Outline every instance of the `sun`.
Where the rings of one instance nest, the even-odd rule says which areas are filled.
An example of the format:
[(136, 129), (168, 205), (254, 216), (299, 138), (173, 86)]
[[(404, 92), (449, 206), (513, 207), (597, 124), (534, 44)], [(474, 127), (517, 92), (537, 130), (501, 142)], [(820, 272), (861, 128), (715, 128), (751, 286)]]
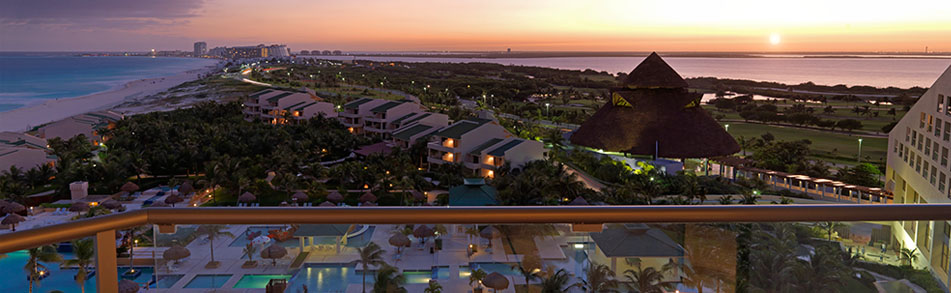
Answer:
[(781, 41), (781, 36), (777, 33), (772, 33), (769, 37), (769, 42), (773, 45), (778, 45)]

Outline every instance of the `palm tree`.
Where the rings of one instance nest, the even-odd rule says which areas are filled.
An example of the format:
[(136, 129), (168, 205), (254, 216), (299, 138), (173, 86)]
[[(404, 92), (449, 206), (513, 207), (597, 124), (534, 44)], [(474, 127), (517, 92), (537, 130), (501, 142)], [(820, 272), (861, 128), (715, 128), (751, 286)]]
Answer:
[(363, 291), (365, 293), (366, 291), (366, 275), (368, 270), (370, 266), (380, 266), (385, 265), (383, 258), (385, 251), (380, 248), (375, 242), (371, 242), (365, 247), (361, 248), (357, 248), (358, 253), (360, 257), (354, 263), (362, 265)]
[(522, 261), (512, 267), (523, 275), (525, 281), (526, 289), (530, 288), (530, 282), (531, 280), (539, 278), (538, 274), (541, 268), (541, 259), (539, 255), (538, 257), (537, 250), (524, 255)]
[(55, 245), (45, 245), (38, 247), (32, 248), (28, 250), (29, 257), (28, 261), (24, 267), (24, 269), (27, 273), (29, 282), (29, 292), (32, 293), (34, 283), (39, 284), (39, 280), (42, 274), (46, 274), (46, 266), (41, 262), (58, 262), (62, 261), (62, 256), (57, 251)]
[(236, 237), (230, 232), (225, 230), (227, 227), (223, 225), (211, 224), (213, 225), (203, 225), (199, 227), (196, 232), (200, 235), (205, 235), (209, 241), (210, 252), (210, 256), (211, 260), (206, 266), (206, 268), (214, 268), (218, 267), (218, 263), (214, 259), (214, 240), (219, 237), (226, 236), (233, 238)]
[(826, 229), (828, 233), (828, 240), (831, 241), (832, 239), (832, 235), (835, 228), (836, 227), (840, 225), (838, 223), (833, 221), (828, 221), (830, 222), (826, 222), (820, 223), (821, 227)]
[(257, 248), (255, 247), (253, 243), (249, 242), (242, 251), (247, 254), (249, 259), (247, 263), (246, 264), (250, 266), (252, 265), (256, 266), (256, 264), (253, 260), (253, 255), (257, 252)]
[(431, 280), (429, 281), (429, 285), (428, 287), (424, 289), (424, 293), (442, 293), (443, 287), (435, 280)]
[(911, 266), (915, 265), (914, 264), (914, 263), (917, 259), (918, 248), (915, 248), (911, 250), (907, 249), (909, 248), (901, 248), (900, 251), (900, 258), (902, 262), (902, 265)]
[(78, 267), (78, 271), (75, 277), (76, 282), (80, 288), (82, 293), (85, 293), (84, 283), (85, 283), (88, 272), (88, 268), (92, 263), (95, 252), (93, 239), (79, 239), (72, 242), (73, 251), (76, 258), (64, 261), (64, 265), (70, 266), (74, 265)]
[(558, 271), (554, 271), (554, 266), (549, 266), (541, 283), (541, 293), (553, 293), (564, 292), (571, 276), (568, 273), (565, 269), (559, 269)]
[(465, 233), (470, 246), (472, 245), (472, 239), (476, 239), (480, 236), (480, 232), (478, 228), (474, 225), (465, 229)]
[(407, 292), (407, 290), (401, 286), (405, 283), (405, 276), (399, 272), (398, 268), (384, 264), (377, 272), (373, 290), (374, 293), (400, 293)]
[(643, 293), (662, 293), (672, 288), (673, 282), (664, 282), (665, 274), (670, 268), (666, 265), (660, 270), (650, 267), (644, 269), (638, 263), (636, 271), (630, 269), (625, 271), (625, 277), (631, 284), (627, 285), (630, 290)]
[(614, 272), (606, 265), (602, 264), (592, 263), (587, 273), (586, 278), (573, 285), (579, 287), (585, 292), (599, 292), (597, 293), (606, 292), (617, 292), (618, 282), (613, 278)]
[(480, 268), (470, 273), (469, 282), (470, 287), (473, 283), (476, 283), (477, 287), (478, 288), (482, 288), (482, 280), (484, 280), (487, 275), (487, 272)]
[(844, 265), (840, 256), (841, 252), (838, 248), (834, 248), (827, 246), (821, 246), (816, 249), (814, 254), (810, 257), (809, 261), (798, 262), (795, 271), (796, 280), (799, 281), (795, 285), (800, 292), (837, 292), (845, 282), (852, 274), (852, 268)]

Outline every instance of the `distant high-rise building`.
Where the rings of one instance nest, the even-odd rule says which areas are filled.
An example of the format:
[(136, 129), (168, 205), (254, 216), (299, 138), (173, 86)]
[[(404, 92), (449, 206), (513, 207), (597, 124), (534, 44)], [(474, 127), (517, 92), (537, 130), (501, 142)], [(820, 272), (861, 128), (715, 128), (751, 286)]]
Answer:
[(511, 53), (511, 48), (507, 48), (507, 53)]
[(234, 59), (251, 58), (261, 58), (278, 57), (276, 58), (290, 57), (292, 52), (284, 45), (265, 45), (261, 44), (256, 46), (221, 47), (214, 48), (207, 53), (211, 55)]
[(193, 53), (194, 57), (200, 57), (207, 54), (208, 50), (207, 48), (207, 44), (204, 42), (197, 42), (195, 43), (194, 44), (194, 51)]

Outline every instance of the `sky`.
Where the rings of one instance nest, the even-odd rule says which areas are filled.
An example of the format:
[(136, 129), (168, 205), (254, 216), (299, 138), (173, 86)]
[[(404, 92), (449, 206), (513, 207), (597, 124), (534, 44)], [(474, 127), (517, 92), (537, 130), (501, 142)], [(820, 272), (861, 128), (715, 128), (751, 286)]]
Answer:
[(788, 1), (766, 0), (671, 0), (661, 1), (631, 0), (346, 0), (342, 1), (304, 0), (0, 0), (0, 51), (111, 51), (190, 50), (195, 41), (206, 41), (209, 47), (285, 43), (293, 50), (396, 51), (488, 50), (539, 51), (669, 51), (735, 52), (923, 52), (926, 46), (932, 51), (951, 52), (951, 0), (810, 0)]

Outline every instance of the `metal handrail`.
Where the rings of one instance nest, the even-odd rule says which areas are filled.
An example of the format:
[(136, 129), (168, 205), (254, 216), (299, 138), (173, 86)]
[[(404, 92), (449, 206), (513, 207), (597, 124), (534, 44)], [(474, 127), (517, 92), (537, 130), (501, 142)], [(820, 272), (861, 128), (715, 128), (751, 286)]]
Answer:
[(645, 206), (505, 206), (483, 207), (273, 207), (151, 208), (102, 216), (0, 235), (0, 254), (47, 244), (72, 240), (111, 230), (116, 230), (149, 224), (167, 225), (186, 224), (434, 224), (528, 224), (551, 223), (586, 224), (622, 223), (753, 222), (790, 222), (931, 220), (951, 220), (951, 204), (854, 204), (796, 205)]

